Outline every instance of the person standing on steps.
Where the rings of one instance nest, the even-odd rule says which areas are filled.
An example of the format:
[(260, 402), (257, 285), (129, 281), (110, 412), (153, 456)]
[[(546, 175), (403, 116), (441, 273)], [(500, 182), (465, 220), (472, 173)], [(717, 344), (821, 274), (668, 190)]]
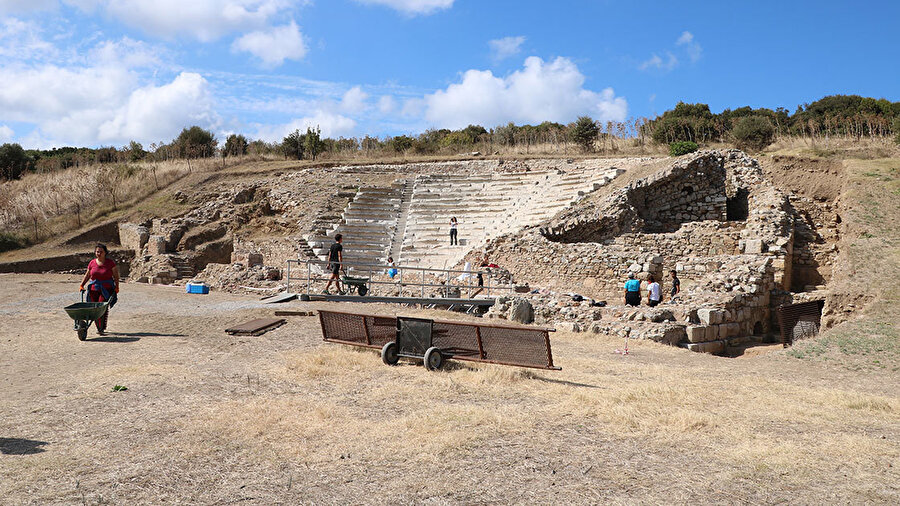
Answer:
[(670, 297), (670, 302), (673, 302), (680, 291), (680, 281), (675, 270), (671, 270), (670, 274), (672, 281), (672, 285)]
[(458, 222), (456, 217), (451, 217), (450, 222), (450, 245), (458, 245)]
[(80, 284), (79, 290), (83, 292), (87, 285), (87, 299), (91, 302), (109, 302), (107, 311), (100, 319), (96, 320), (96, 326), (99, 334), (103, 335), (107, 326), (109, 310), (115, 303), (119, 292), (120, 279), (118, 267), (115, 261), (107, 257), (109, 249), (103, 244), (97, 244), (95, 248), (95, 258), (90, 261), (87, 270)]
[(332, 282), (335, 282), (338, 293), (343, 293), (340, 278), (340, 272), (342, 268), (342, 252), (343, 248), (342, 243), (342, 234), (335, 235), (335, 242), (330, 246), (328, 257), (328, 266), (331, 273), (331, 276), (325, 288), (324, 293), (326, 295), (330, 295), (329, 290)]
[(661, 293), (661, 288), (660, 284), (655, 281), (655, 277), (651, 274), (648, 278), (648, 305), (651, 307), (657, 306), (661, 301), (662, 296)]
[(639, 306), (641, 298), (640, 295), (640, 280), (635, 279), (635, 275), (633, 272), (629, 272), (628, 279), (625, 284), (625, 294), (624, 301), (626, 305), (635, 306)]

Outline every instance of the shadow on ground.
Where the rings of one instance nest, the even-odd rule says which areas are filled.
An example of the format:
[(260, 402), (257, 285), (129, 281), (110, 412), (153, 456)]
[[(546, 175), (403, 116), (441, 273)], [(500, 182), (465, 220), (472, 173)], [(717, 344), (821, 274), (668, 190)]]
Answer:
[(27, 455), (39, 453), (46, 451), (41, 447), (48, 444), (47, 442), (20, 438), (0, 438), (0, 453), (10, 455)]

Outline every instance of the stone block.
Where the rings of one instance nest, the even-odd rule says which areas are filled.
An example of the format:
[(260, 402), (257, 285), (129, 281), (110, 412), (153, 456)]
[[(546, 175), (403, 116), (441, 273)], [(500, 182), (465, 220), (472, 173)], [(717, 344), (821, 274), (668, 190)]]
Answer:
[(707, 332), (707, 327), (697, 326), (688, 326), (686, 329), (686, 333), (688, 341), (692, 343), (697, 343), (704, 342), (708, 339), (706, 338)]
[(725, 352), (726, 346), (726, 342), (722, 340), (709, 341), (711, 342), (700, 343), (698, 347), (700, 352), (705, 353), (716, 354), (720, 354)]
[(711, 325), (706, 328), (706, 341), (714, 340), (719, 338), (719, 325)]
[(765, 246), (764, 242), (760, 239), (750, 239), (745, 241), (745, 248), (744, 250), (745, 254), (762, 254), (765, 250)]
[(119, 231), (119, 242), (124, 247), (132, 250), (139, 254), (148, 241), (150, 236), (149, 230), (144, 226), (132, 223), (119, 223), (118, 227)]
[(703, 325), (713, 325), (717, 324), (722, 323), (724, 316), (724, 312), (720, 310), (709, 308), (702, 308), (697, 311), (698, 318)]
[(740, 325), (737, 323), (727, 323), (726, 326), (726, 333), (727, 337), (734, 337), (740, 335)]
[(158, 235), (150, 235), (147, 244), (148, 248), (148, 254), (153, 255), (165, 254), (167, 251), (167, 242), (164, 236)]

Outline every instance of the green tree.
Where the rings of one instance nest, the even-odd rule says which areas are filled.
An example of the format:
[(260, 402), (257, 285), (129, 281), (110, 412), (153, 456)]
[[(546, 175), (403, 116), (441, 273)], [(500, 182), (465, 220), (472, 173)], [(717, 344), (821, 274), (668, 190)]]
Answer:
[(10, 180), (19, 178), (24, 171), (29, 170), (33, 167), (33, 161), (19, 144), (15, 143), (7, 143), (0, 146), (0, 177)]
[(317, 156), (324, 148), (324, 144), (320, 136), (321, 131), (318, 125), (315, 129), (308, 127), (305, 135), (304, 136), (304, 146), (305, 152), (315, 160), (316, 160)]
[(736, 145), (739, 149), (749, 149), (757, 151), (761, 150), (772, 143), (775, 138), (775, 128), (769, 119), (764, 116), (746, 116), (737, 121), (731, 133)]
[(147, 151), (144, 150), (142, 144), (136, 141), (132, 140), (127, 147), (123, 148), (122, 151), (126, 153), (128, 161), (132, 162), (136, 162), (141, 160), (147, 155)]
[(894, 135), (894, 139), (897, 144), (900, 144), (900, 116), (899, 116), (893, 120), (892, 127), (892, 131)]
[(295, 130), (283, 139), (282, 146), (282, 151), (286, 157), (300, 160), (303, 158), (305, 147), (305, 136), (300, 134), (299, 130)]
[(183, 158), (193, 158), (210, 157), (215, 154), (218, 143), (213, 133), (198, 126), (192, 126), (189, 128), (185, 128), (179, 135), (174, 142), (177, 148), (179, 156)]
[(599, 132), (599, 127), (589, 116), (580, 116), (572, 126), (570, 136), (573, 141), (580, 146), (586, 152), (593, 151), (593, 146)]
[(232, 134), (227, 137), (223, 150), (223, 156), (242, 156), (247, 154), (248, 146), (249, 144), (247, 139), (243, 135), (237, 134)]
[(399, 153), (405, 152), (412, 148), (415, 140), (411, 137), (403, 135), (393, 137), (389, 140), (389, 144), (393, 150)]

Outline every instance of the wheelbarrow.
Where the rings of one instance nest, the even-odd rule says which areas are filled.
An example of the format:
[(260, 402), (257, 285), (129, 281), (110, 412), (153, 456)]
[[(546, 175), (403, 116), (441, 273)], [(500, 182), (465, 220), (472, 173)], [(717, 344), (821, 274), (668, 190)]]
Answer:
[(368, 291), (368, 284), (371, 278), (352, 277), (344, 274), (341, 281), (345, 284), (347, 293), (353, 293), (354, 289), (355, 289), (359, 296), (365, 296)]
[(384, 363), (388, 365), (396, 365), (401, 357), (421, 359), (425, 368), (430, 371), (440, 370), (447, 358), (452, 358), (452, 353), (434, 346), (433, 339), (435, 333), (434, 329), (433, 320), (407, 317), (397, 317), (397, 323), (396, 340), (388, 342), (382, 347), (381, 356)]
[(74, 330), (76, 331), (78, 339), (82, 341), (86, 340), (88, 329), (91, 325), (106, 314), (108, 307), (108, 302), (87, 302), (84, 300), (85, 296), (85, 291), (81, 290), (82, 302), (69, 305), (64, 308), (66, 312), (74, 321)]

